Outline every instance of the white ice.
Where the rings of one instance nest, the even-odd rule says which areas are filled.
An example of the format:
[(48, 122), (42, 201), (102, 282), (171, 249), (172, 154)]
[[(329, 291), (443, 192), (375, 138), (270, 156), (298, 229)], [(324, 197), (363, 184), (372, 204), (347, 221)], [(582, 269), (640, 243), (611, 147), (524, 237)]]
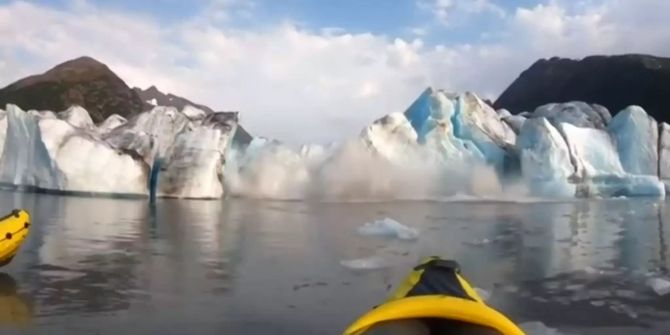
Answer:
[(656, 294), (660, 296), (664, 296), (670, 293), (670, 280), (669, 280), (665, 278), (655, 277), (657, 278), (652, 278), (648, 280), (648, 284)]
[(592, 177), (602, 175), (623, 175), (624, 171), (619, 159), (617, 152), (608, 133), (600, 129), (579, 127), (573, 125), (568, 123), (560, 123), (558, 127), (567, 143), (571, 156), (572, 163), (576, 166), (576, 176), (580, 178)]
[(659, 143), (660, 147), (658, 148), (659, 156), (659, 177), (662, 179), (670, 179), (670, 126), (668, 123), (662, 122), (659, 131)]
[(63, 176), (51, 158), (43, 142), (37, 120), (34, 116), (30, 116), (18, 107), (10, 104), (6, 108), (6, 116), (7, 126), (3, 153), (0, 163), (0, 182), (6, 183), (18, 186), (37, 187), (48, 189), (61, 189), (64, 182)]
[(409, 227), (402, 224), (397, 221), (390, 218), (385, 218), (368, 223), (367, 223), (357, 228), (358, 234), (365, 236), (371, 236), (390, 237), (397, 238), (401, 240), (413, 240), (418, 238), (419, 234), (418, 230)]
[(561, 103), (551, 103), (539, 107), (533, 112), (532, 117), (545, 117), (557, 128), (560, 123), (568, 123), (578, 127), (594, 128), (599, 129), (606, 129), (608, 123), (611, 117), (606, 108), (596, 105), (591, 105), (578, 101), (573, 102)]
[(576, 190), (576, 186), (568, 180), (573, 177), (575, 170), (571, 162), (570, 152), (568, 146), (558, 130), (545, 118), (540, 117), (527, 120), (524, 124), (517, 140), (516, 147), (520, 155), (522, 175), (524, 179), (528, 184), (531, 192), (537, 196), (562, 197), (574, 197)]
[(194, 120), (198, 120), (204, 118), (207, 114), (206, 112), (200, 109), (190, 105), (186, 105), (182, 110), (181, 112), (190, 119)]
[(560, 334), (558, 330), (554, 328), (549, 327), (540, 321), (532, 321), (528, 322), (524, 322), (518, 325), (523, 330), (526, 335), (558, 335)]
[[(158, 194), (162, 196), (184, 198), (219, 198), (223, 196), (225, 191), (224, 180), (224, 172), (225, 158), (237, 124), (237, 115), (232, 115), (225, 113), (215, 113), (207, 116), (198, 128), (181, 130), (174, 140), (173, 144), (168, 147), (158, 182)], [(174, 131), (178, 124), (173, 122), (168, 122), (168, 127), (161, 127), (169, 131)]]
[(345, 267), (354, 270), (373, 270), (385, 268), (389, 266), (388, 262), (379, 256), (372, 256), (367, 258), (354, 259), (350, 260), (344, 260), (340, 261), (340, 264)]
[(127, 119), (117, 114), (112, 114), (103, 121), (98, 127), (99, 131), (104, 134), (118, 127), (127, 123)]
[(57, 117), (62, 120), (67, 122), (73, 126), (79, 128), (86, 128), (90, 129), (95, 128), (95, 126), (88, 112), (83, 108), (79, 106), (74, 105), (63, 111), (58, 113)]
[(658, 176), (658, 130), (656, 121), (651, 117), (640, 106), (630, 106), (617, 114), (611, 121), (608, 126), (608, 132), (615, 142), (621, 162), (625, 171), (634, 174), (649, 175)]

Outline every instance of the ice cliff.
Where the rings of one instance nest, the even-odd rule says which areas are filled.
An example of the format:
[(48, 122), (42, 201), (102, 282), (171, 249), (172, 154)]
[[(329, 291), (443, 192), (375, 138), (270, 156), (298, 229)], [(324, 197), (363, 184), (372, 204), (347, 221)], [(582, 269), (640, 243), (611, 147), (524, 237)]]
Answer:
[(549, 198), (642, 196), (665, 197), (664, 181), (670, 177), (670, 125), (658, 123), (639, 106), (630, 106), (612, 117), (607, 108), (582, 102), (555, 103), (539, 106), (535, 110), (514, 115), (505, 110), (496, 111), (472, 92), (459, 94), (428, 88), (405, 111), (388, 114), (364, 127), (359, 136), (340, 144), (293, 147), (271, 140), (258, 137), (243, 147), (233, 145), (232, 138), (237, 128), (238, 113), (208, 113), (191, 105), (181, 108), (158, 106), (127, 119), (114, 114), (96, 126), (86, 110), (76, 105), (56, 113), (48, 111), (23, 111), (12, 104), (0, 111), (0, 183), (37, 190), (191, 198), (220, 198), (227, 194), (264, 198), (301, 199), (346, 199), (350, 200), (438, 198), (456, 196), (516, 196), (521, 186), (527, 196)]

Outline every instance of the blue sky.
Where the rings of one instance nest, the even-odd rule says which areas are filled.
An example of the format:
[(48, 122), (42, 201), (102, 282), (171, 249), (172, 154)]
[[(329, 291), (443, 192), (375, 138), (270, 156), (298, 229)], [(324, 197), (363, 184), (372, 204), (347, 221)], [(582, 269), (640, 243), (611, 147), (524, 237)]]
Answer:
[[(406, 38), (417, 36), (416, 29), (425, 31), (421, 35), (426, 42), (438, 44), (473, 43), (483, 39), (482, 35), (495, 29), (505, 18), (484, 10), (465, 13), (459, 8), (461, 0), (285, 0), (215, 0), (211, 1), (201, 0), (186, 1), (182, 0), (150, 0), (146, 1), (124, 0), (117, 1), (103, 0), (37, 0), (32, 2), (55, 8), (66, 9), (82, 3), (92, 4), (100, 8), (146, 15), (162, 23), (185, 20), (214, 9), (230, 12), (225, 21), (226, 25), (247, 29), (260, 29), (285, 21), (290, 21), (306, 29), (317, 31), (324, 29), (337, 28), (352, 33), (369, 33)], [(513, 13), (520, 6), (531, 7), (546, 1), (534, 0), (466, 0), (466, 2), (479, 3), (497, 7), (507, 15)], [(444, 21), (436, 17), (433, 11), (441, 2), (456, 13)]]
[(63, 61), (85, 55), (93, 57), (106, 64), (131, 86), (147, 87), (151, 85), (219, 110), (239, 110), (244, 125), (253, 133), (291, 142), (330, 142), (353, 136), (373, 120), (386, 114), (403, 111), (428, 86), (457, 92), (472, 91), (483, 98), (494, 99), (525, 69), (538, 59), (556, 56), (578, 58), (594, 54), (645, 53), (670, 56), (670, 1), (664, 0), (272, 0), (107, 0), (0, 0), (0, 87), (29, 75), (42, 72)]

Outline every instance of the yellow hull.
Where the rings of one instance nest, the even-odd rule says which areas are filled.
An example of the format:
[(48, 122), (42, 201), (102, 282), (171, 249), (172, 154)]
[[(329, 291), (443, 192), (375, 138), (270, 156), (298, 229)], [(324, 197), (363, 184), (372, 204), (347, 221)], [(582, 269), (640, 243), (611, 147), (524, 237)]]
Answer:
[[(460, 273), (457, 263), (432, 257), (425, 260), (409, 274), (405, 280), (386, 302), (374, 308), (359, 318), (344, 331), (343, 335), (364, 335), (375, 326), (389, 322), (403, 320), (440, 319), (456, 321), (493, 330), (502, 335), (524, 335), (523, 331), (503, 314), (488, 306), (467, 281)], [(432, 267), (430, 273), (426, 273), (428, 266)], [(435, 278), (436, 274), (443, 277)]]
[(12, 213), (0, 219), (0, 266), (7, 265), (14, 257), (28, 234), (30, 226), (30, 216), (26, 210), (14, 210)]

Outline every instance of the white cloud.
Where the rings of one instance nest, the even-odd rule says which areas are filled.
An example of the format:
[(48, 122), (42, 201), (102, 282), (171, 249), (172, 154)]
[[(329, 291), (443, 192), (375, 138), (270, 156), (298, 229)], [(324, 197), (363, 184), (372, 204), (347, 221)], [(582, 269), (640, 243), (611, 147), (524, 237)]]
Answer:
[[(518, 9), (507, 14), (506, 23), (491, 34), (492, 38), (472, 44), (434, 46), (426, 44), (423, 37), (409, 40), (367, 33), (350, 34), (340, 29), (324, 29), (318, 32), (306, 30), (290, 22), (249, 30), (234, 29), (204, 14), (187, 21), (165, 25), (146, 17), (100, 9), (90, 4), (67, 10), (60, 10), (22, 2), (0, 5), (0, 81), (1, 86), (21, 77), (43, 71), (59, 62), (83, 55), (89, 55), (104, 62), (130, 84), (145, 87), (154, 83), (160, 88), (222, 110), (240, 110), (243, 123), (252, 133), (294, 142), (338, 140), (355, 134), (370, 121), (387, 113), (404, 110), (427, 85), (458, 91), (473, 90), (488, 98), (494, 98), (524, 69), (540, 57), (562, 56), (581, 57), (594, 53), (640, 52), (667, 55), (670, 51), (670, 32), (665, 27), (670, 14), (670, 2), (647, 0), (590, 1), (581, 6), (570, 6), (568, 0)], [(483, 4), (488, 2), (472, 1), (473, 11)]]

